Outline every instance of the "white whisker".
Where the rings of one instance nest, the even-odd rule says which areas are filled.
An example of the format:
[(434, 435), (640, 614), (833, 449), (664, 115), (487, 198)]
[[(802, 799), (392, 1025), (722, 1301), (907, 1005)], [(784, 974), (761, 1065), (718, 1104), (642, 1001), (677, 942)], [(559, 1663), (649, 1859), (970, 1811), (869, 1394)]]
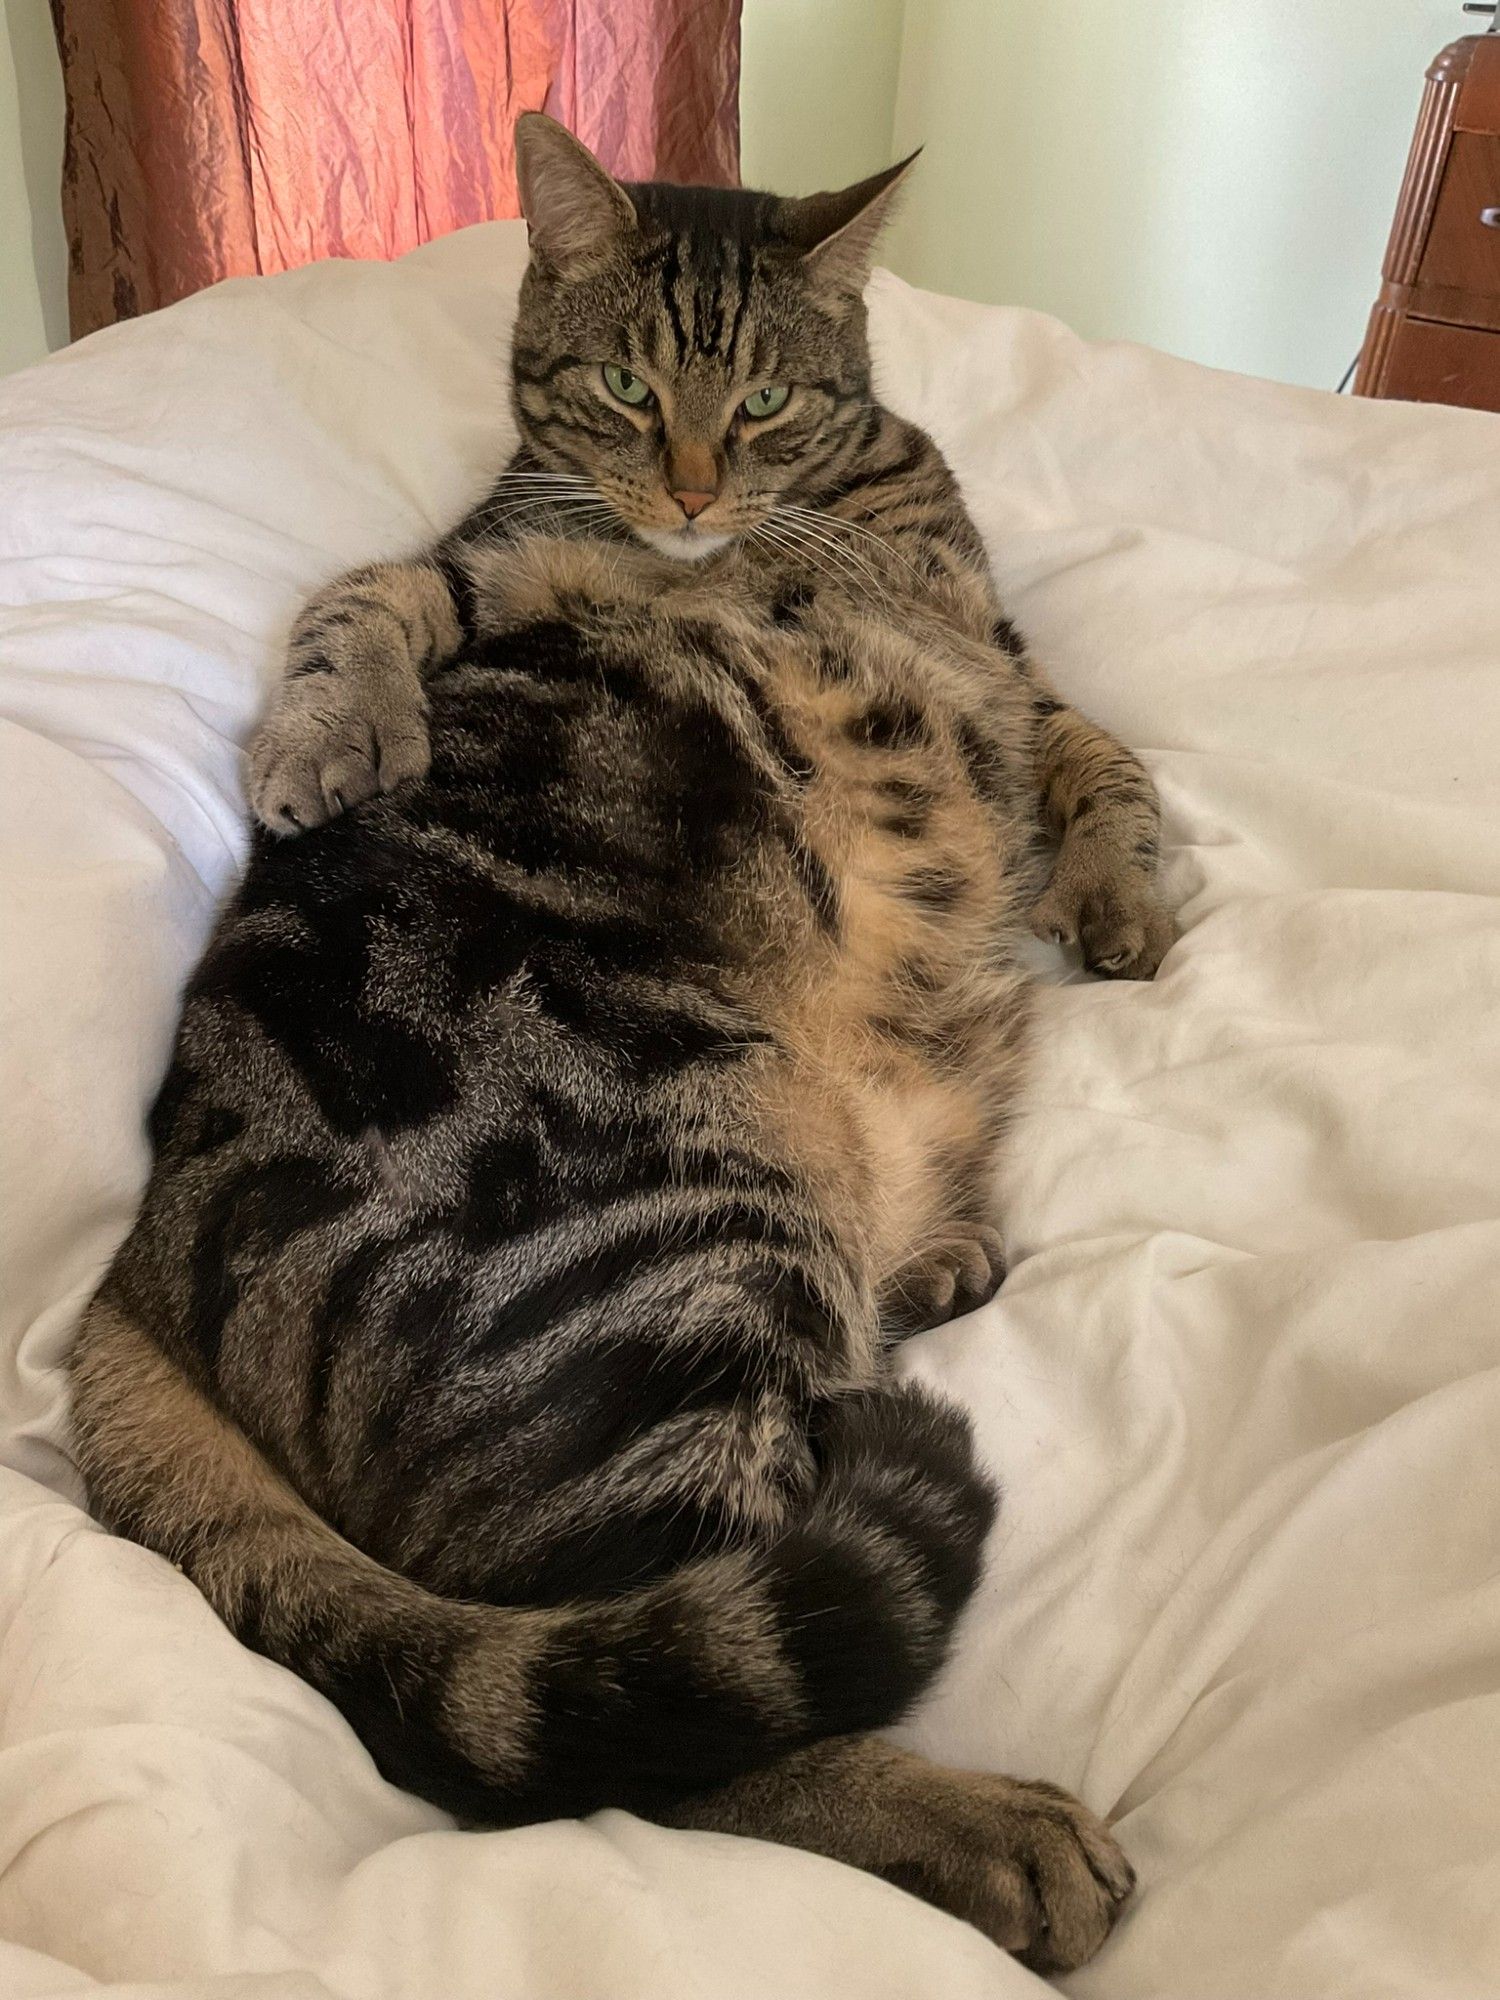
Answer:
[(806, 536), (784, 521), (773, 523), (769, 519), (759, 524), (751, 533), (762, 539), (795, 565), (806, 568), (821, 578), (858, 595), (863, 591), (863, 580), (842, 561), (841, 551), (836, 557), (837, 568), (827, 559), (836, 553)]
[(823, 573), (836, 578), (857, 597), (870, 594), (889, 608), (892, 602), (890, 592), (871, 564), (860, 555), (824, 531), (823, 524), (799, 518), (791, 518), (784, 509), (776, 518), (778, 527), (807, 553), (815, 548), (821, 553)]
[(565, 493), (539, 493), (496, 500), (471, 523), (470, 533), (485, 535), (507, 529), (513, 521), (526, 520), (526, 532), (543, 532), (549, 520), (559, 524), (586, 521), (612, 525), (617, 521), (614, 511), (605, 501), (590, 492), (569, 490)]
[(924, 588), (931, 588), (932, 579), (901, 550), (892, 539), (847, 518), (791, 505), (785, 511), (797, 518), (815, 522), (825, 528), (857, 536), (874, 545), (882, 554), (898, 563)]

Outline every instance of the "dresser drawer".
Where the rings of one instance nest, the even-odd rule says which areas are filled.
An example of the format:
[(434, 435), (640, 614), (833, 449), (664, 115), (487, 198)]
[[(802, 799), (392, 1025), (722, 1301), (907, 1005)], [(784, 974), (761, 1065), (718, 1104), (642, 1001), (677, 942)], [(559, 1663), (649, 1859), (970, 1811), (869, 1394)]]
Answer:
[(1454, 133), (1433, 216), (1423, 248), (1410, 311), (1457, 323), (1500, 327), (1500, 135), (1458, 131)]
[(1356, 394), (1459, 404), (1500, 413), (1500, 34), (1467, 35), (1441, 51), (1432, 63), (1382, 270), (1383, 284), (1372, 312), (1354, 383)]
[(1393, 323), (1378, 390), (1381, 396), (1404, 400), (1447, 403), (1500, 413), (1500, 333), (1402, 318)]

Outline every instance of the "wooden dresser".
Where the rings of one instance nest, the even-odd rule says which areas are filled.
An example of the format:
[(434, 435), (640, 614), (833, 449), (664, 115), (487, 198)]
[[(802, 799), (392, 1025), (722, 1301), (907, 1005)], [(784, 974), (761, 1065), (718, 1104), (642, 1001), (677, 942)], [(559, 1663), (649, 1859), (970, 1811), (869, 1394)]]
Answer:
[(1371, 317), (1353, 388), (1361, 395), (1451, 403), (1500, 412), (1500, 32), (1463, 38), (1442, 52), (1431, 68), (1383, 268), (1384, 283)]

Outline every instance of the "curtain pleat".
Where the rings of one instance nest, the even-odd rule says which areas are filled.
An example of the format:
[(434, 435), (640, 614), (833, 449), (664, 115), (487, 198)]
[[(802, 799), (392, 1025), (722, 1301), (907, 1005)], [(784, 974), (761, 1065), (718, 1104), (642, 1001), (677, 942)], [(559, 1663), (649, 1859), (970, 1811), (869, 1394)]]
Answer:
[(738, 171), (739, 0), (52, 0), (68, 102), (63, 201), (70, 248), (70, 312), (74, 336), (167, 303), (227, 276), (276, 271), (328, 256), (392, 257), (462, 225), (517, 214), (512, 127), (520, 111), (543, 107), (562, 119), (620, 176), (733, 183)]

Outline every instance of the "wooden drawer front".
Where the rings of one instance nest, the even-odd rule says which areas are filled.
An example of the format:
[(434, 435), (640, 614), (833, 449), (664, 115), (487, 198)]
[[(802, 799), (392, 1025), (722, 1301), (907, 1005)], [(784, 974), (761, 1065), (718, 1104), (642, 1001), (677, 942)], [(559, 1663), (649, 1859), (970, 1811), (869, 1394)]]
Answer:
[(1376, 392), (1383, 397), (1416, 401), (1449, 403), (1500, 413), (1500, 333), (1405, 319), (1396, 323), (1387, 360)]
[(1433, 219), (1421, 257), (1411, 311), (1468, 324), (1500, 325), (1500, 135), (1457, 132), (1453, 137)]

